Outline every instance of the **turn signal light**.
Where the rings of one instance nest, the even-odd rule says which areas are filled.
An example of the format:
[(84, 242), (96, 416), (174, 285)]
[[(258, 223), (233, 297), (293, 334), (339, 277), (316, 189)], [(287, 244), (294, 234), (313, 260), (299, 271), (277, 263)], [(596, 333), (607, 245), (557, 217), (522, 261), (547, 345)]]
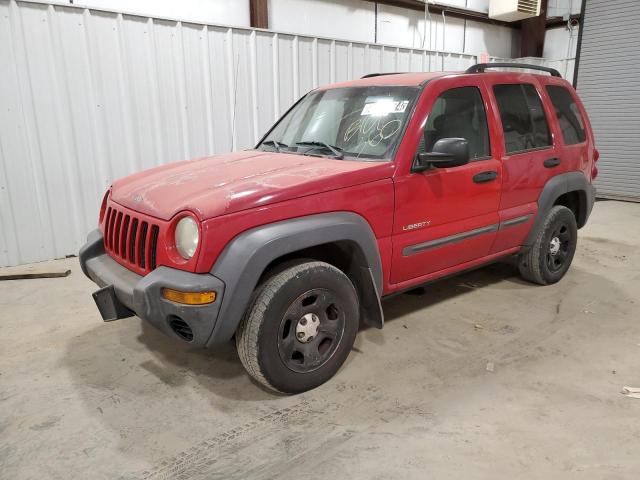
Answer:
[(213, 303), (216, 298), (216, 292), (212, 291), (200, 292), (183, 292), (167, 288), (162, 288), (162, 297), (176, 303), (191, 305), (201, 305)]

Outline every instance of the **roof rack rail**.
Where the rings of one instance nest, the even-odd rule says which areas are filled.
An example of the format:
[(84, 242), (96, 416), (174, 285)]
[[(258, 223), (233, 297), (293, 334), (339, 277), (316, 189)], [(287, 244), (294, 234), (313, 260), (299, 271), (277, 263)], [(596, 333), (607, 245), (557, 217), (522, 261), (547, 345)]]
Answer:
[(548, 73), (552, 76), (562, 78), (561, 74), (558, 70), (553, 68), (530, 64), (518, 63), (481, 63), (472, 66), (467, 69), (465, 73), (484, 73), (486, 69), (493, 68), (512, 68), (527, 69), (543, 71)]
[(361, 79), (363, 79), (381, 76), (392, 75), (397, 75), (407, 73), (405, 72), (387, 72), (385, 73), (373, 73), (367, 74), (361, 77)]

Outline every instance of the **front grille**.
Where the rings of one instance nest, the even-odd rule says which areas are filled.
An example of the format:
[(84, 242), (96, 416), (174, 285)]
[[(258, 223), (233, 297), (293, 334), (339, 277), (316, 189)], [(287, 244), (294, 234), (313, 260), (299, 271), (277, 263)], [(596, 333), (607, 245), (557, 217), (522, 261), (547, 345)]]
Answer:
[(105, 249), (112, 255), (132, 265), (137, 265), (142, 271), (150, 271), (156, 269), (157, 249), (157, 244), (159, 232), (159, 226), (137, 218), (132, 214), (110, 206), (107, 211), (104, 224), (104, 241)]

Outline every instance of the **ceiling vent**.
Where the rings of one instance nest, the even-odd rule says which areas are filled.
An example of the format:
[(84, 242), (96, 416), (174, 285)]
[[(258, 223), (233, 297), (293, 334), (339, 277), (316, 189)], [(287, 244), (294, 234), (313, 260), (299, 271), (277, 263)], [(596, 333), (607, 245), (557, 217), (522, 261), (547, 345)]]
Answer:
[(489, 17), (492, 19), (510, 22), (517, 21), (538, 16), (540, 15), (541, 5), (541, 0), (490, 0), (489, 11)]

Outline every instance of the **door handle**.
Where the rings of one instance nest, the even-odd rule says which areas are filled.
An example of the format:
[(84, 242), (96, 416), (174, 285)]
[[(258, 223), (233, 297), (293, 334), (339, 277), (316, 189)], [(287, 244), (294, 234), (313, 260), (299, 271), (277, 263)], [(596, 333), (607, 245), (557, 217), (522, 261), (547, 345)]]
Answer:
[(552, 158), (551, 158), (544, 161), (544, 167), (549, 168), (553, 168), (559, 165), (560, 165), (561, 161), (560, 158), (556, 157)]
[(495, 180), (496, 179), (498, 175), (496, 171), (486, 171), (477, 174), (473, 176), (473, 181), (476, 183), (484, 183)]

